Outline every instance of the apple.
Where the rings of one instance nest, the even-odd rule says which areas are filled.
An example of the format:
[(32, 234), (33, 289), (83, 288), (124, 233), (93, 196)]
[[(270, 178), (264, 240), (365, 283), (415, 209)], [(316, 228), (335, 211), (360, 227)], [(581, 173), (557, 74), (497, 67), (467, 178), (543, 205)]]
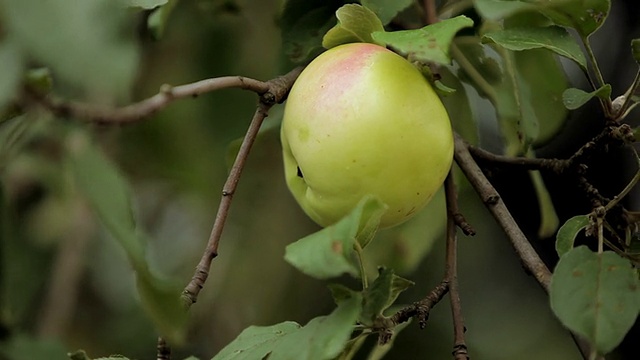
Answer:
[(453, 137), (449, 117), (442, 103), (429, 83), (417, 69), (404, 58), (381, 46), (365, 43), (353, 43), (338, 46), (321, 54), (306, 67), (294, 84), (286, 101), (281, 131), (286, 182), (294, 197), (308, 216), (321, 226), (329, 226), (348, 214), (364, 196), (370, 194), (378, 197), (388, 207), (380, 222), (381, 228), (403, 223), (426, 205), (442, 184), (451, 166), (453, 155)]

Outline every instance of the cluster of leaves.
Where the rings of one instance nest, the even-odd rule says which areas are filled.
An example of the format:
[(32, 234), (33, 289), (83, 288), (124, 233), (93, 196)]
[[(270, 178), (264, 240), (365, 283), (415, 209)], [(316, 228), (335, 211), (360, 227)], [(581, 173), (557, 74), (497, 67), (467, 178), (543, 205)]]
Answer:
[[(475, 0), (472, 5), (481, 22), (475, 23), (463, 14), (419, 29), (409, 9), (413, 1), (362, 0), (360, 4), (339, 0), (290, 0), (285, 3), (280, 21), (285, 51), (293, 62), (305, 63), (325, 49), (351, 42), (369, 42), (389, 47), (420, 67), (447, 96), (442, 99), (451, 113), (456, 131), (475, 144), (478, 132), (463, 83), (470, 86), (493, 104), (504, 143), (505, 155), (535, 157), (535, 147), (549, 140), (562, 125), (568, 112), (597, 97), (610, 121), (622, 121), (639, 100), (633, 95), (638, 84), (637, 78), (620, 100), (611, 100), (612, 87), (604, 82), (589, 43), (589, 36), (603, 24), (611, 5), (608, 0), (541, 2), (490, 0)], [(403, 326), (389, 325), (388, 316), (399, 294), (412, 283), (383, 267), (374, 281), (368, 281), (363, 250), (373, 239), (384, 207), (376, 198), (365, 198), (348, 216), (337, 223), (288, 246), (284, 259), (302, 272), (317, 279), (335, 279), (345, 274), (360, 279), (363, 286), (356, 291), (341, 284), (329, 285), (337, 306), (330, 314), (313, 319), (303, 326), (290, 321), (267, 327), (249, 327), (212, 359), (262, 358), (352, 359), (368, 335), (389, 332), (396, 334)], [(32, 58), (55, 69), (58, 81), (86, 84), (82, 92), (106, 94), (115, 98), (130, 90), (137, 53), (134, 45), (124, 40), (105, 47), (113, 35), (121, 34), (128, 13), (104, 0), (87, 1), (81, 6), (69, 4), (67, 9), (33, 0), (2, 0), (2, 19), (8, 35), (0, 44), (0, 62), (14, 75), (0, 83), (0, 109), (4, 127), (2, 144), (10, 144), (28, 115), (10, 105), (20, 85), (44, 94), (51, 89), (49, 74), (39, 69), (21, 77)], [(565, 326), (588, 339), (599, 353), (607, 353), (617, 346), (636, 319), (640, 308), (639, 278), (628, 260), (615, 253), (572, 246), (577, 233), (592, 223), (586, 215), (569, 220), (558, 232), (557, 248), (561, 259), (555, 271), (551, 288), (551, 307)], [(128, 186), (117, 170), (84, 134), (70, 129), (64, 148), (64, 165), (70, 169), (74, 181), (128, 257), (136, 275), (140, 297), (160, 333), (175, 344), (182, 342), (186, 314), (178, 286), (160, 279), (150, 271), (145, 256), (145, 237), (134, 220)], [(128, 7), (154, 9), (147, 22), (153, 34), (161, 36), (165, 22), (178, 0), (122, 0)], [(540, 204), (542, 219), (540, 234), (547, 237), (558, 228), (558, 220), (540, 174), (531, 172)], [(555, 56), (559, 55), (573, 61), (593, 83), (592, 91), (568, 88), (567, 79)], [(18, 339), (0, 350), (2, 354), (27, 354), (30, 350), (61, 354), (60, 350)], [(71, 62), (74, 48), (92, 52), (95, 60), (88, 65)], [(389, 350), (391, 341), (374, 346), (368, 358), (379, 359)], [(86, 34), (82, 38), (55, 31), (56, 23), (73, 19), (65, 31)], [(640, 59), (640, 42), (633, 42), (635, 60)], [(412, 29), (390, 32), (390, 23)], [(574, 29), (586, 52), (568, 31)], [(71, 359), (89, 359), (84, 353), (75, 353)], [(47, 51), (52, 46), (60, 46), (59, 51)], [(426, 64), (437, 64), (435, 73)], [(44, 31), (55, 38), (40, 36)], [(37, 13), (43, 17), (22, 16)]]
[[(363, 264), (363, 251), (373, 238), (378, 227), (380, 218), (386, 210), (386, 206), (374, 197), (364, 197), (352, 212), (336, 224), (303, 238), (287, 247), (285, 260), (304, 273), (318, 279), (333, 279), (345, 274), (362, 279), (362, 290), (353, 290), (341, 284), (331, 284), (330, 288), (337, 306), (331, 314), (314, 318), (304, 326), (291, 322), (286, 322), (268, 327), (253, 326), (246, 329), (231, 343), (212, 359), (216, 360), (233, 359), (240, 354), (249, 358), (261, 359), (268, 355), (270, 359), (288, 359), (294, 354), (306, 359), (351, 359), (369, 335), (383, 331), (385, 320), (384, 312), (391, 307), (400, 293), (412, 285), (412, 282), (394, 274), (393, 270), (381, 268), (376, 279), (370, 285)], [(390, 342), (380, 343), (369, 354), (371, 359), (379, 359), (390, 349)]]
[[(608, 15), (610, 4), (607, 0), (549, 2), (501, 1), (479, 0), (474, 2), (475, 10), (482, 20), (471, 32), (465, 31), (456, 36), (461, 29), (472, 26), (470, 18), (459, 16), (420, 29), (388, 32), (383, 28), (408, 5), (403, 2), (373, 6), (368, 2), (345, 5), (336, 10), (337, 24), (328, 30), (323, 38), (291, 36), (291, 28), (305, 24), (299, 21), (284, 29), (284, 37), (292, 60), (304, 61), (315, 54), (319, 47), (329, 48), (351, 42), (369, 42), (389, 47), (415, 63), (441, 64), (442, 82), (456, 78), (447, 74), (454, 72), (458, 79), (470, 85), (493, 104), (504, 142), (504, 155), (535, 157), (535, 148), (550, 139), (562, 125), (569, 110), (575, 110), (593, 98), (599, 99), (607, 120), (619, 122), (637, 105), (638, 99), (634, 94), (639, 81), (635, 79), (623, 96), (613, 101), (611, 85), (605, 83), (588, 39), (603, 23)], [(593, 223), (586, 214), (569, 220), (559, 231), (557, 240), (558, 254), (561, 259), (555, 271), (550, 291), (551, 307), (566, 327), (590, 340), (598, 353), (606, 354), (617, 346), (634, 323), (640, 310), (638, 275), (627, 259), (630, 255), (624, 251), (594, 253), (584, 246), (573, 248), (573, 240), (578, 232)], [(558, 227), (558, 219), (540, 174), (532, 170), (531, 175), (540, 204), (542, 221), (539, 233), (544, 237), (552, 235)], [(591, 92), (569, 87), (565, 74), (556, 58), (557, 54), (576, 63), (594, 87)], [(472, 119), (451, 116), (456, 130), (464, 134), (475, 134)], [(450, 87), (458, 93), (465, 93), (458, 80), (447, 87), (435, 80), (435, 85), (440, 89)], [(300, 2), (290, 1), (284, 12), (300, 12)], [(458, 105), (447, 108), (466, 108), (466, 96), (457, 95)], [(638, 59), (638, 39), (632, 42), (633, 57)], [(628, 230), (626, 244), (630, 245), (632, 232)], [(457, 67), (449, 67), (452, 57)], [(638, 181), (634, 177), (628, 189)], [(577, 38), (571, 35), (569, 30), (575, 31)]]

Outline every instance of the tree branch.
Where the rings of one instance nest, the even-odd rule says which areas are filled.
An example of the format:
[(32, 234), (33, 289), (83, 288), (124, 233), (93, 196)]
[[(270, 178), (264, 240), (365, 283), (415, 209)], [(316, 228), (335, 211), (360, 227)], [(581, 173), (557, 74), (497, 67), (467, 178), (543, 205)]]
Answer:
[(449, 282), (444, 278), (441, 283), (436, 286), (425, 298), (411, 305), (400, 310), (390, 317), (391, 325), (392, 327), (405, 322), (414, 317), (418, 317), (420, 329), (424, 329), (429, 316), (430, 311), (444, 296), (449, 290)]
[(271, 91), (274, 84), (240, 76), (223, 77), (207, 79), (192, 83), (173, 87), (167, 84), (161, 86), (158, 94), (139, 102), (122, 107), (116, 108), (60, 99), (53, 96), (40, 96), (26, 88), (26, 94), (28, 98), (40, 104), (56, 115), (64, 117), (68, 116), (93, 122), (112, 124), (125, 124), (140, 121), (154, 114), (176, 100), (186, 98), (193, 98), (206, 93), (227, 88), (238, 88), (252, 91), (261, 96)]
[[(452, 353), (455, 360), (469, 360), (464, 334), (465, 330), (458, 288), (457, 271), (457, 238), (456, 233), (458, 225), (468, 236), (476, 233), (466, 221), (458, 209), (458, 197), (453, 177), (452, 166), (445, 182), (445, 186), (447, 209), (447, 235), (446, 250), (445, 273), (442, 281), (423, 299), (399, 311), (390, 317), (384, 330), (388, 330), (416, 316), (421, 329), (425, 328), (431, 309), (442, 300), (445, 295), (449, 292), (454, 330), (454, 344)], [(390, 331), (382, 331), (383, 335)]]
[(424, 20), (427, 25), (433, 24), (439, 21), (437, 16), (437, 12), (435, 0), (423, 0), (423, 7), (424, 17), (423, 15)]
[[(531, 245), (524, 234), (511, 215), (497, 192), (482, 172), (474, 160), (469, 151), (469, 145), (457, 134), (455, 134), (455, 150), (454, 155), (457, 163), (488, 209), (503, 229), (515, 250), (525, 269), (531, 274), (548, 294), (551, 277), (551, 273)], [(572, 333), (571, 334), (584, 359), (590, 359), (591, 349), (589, 344), (576, 334)]]
[(195, 302), (208, 277), (212, 261), (217, 256), (219, 243), (232, 200), (234, 194), (249, 153), (263, 121), (268, 114), (269, 109), (276, 103), (284, 101), (293, 83), (303, 69), (297, 68), (285, 75), (267, 82), (269, 90), (261, 95), (260, 102), (251, 122), (222, 191), (222, 197), (207, 245), (193, 277), (184, 290), (182, 296), (188, 308)]
[(454, 335), (453, 355), (455, 360), (468, 360), (469, 358), (464, 334), (465, 332), (464, 320), (462, 314), (461, 305), (458, 287), (457, 268), (457, 254), (456, 215), (459, 215), (458, 208), (458, 196), (453, 176), (453, 166), (446, 179), (445, 184), (447, 211), (447, 230), (446, 253), (445, 278), (449, 284), (449, 293), (450, 303), (453, 321)]
[(486, 206), (503, 229), (526, 269), (532, 274), (540, 285), (548, 292), (551, 275), (551, 273), (535, 251), (520, 228), (511, 215), (498, 193), (485, 176), (474, 160), (469, 151), (468, 145), (457, 133), (455, 136), (455, 150), (454, 155), (457, 163)]
[(633, 129), (626, 124), (607, 126), (597, 135), (578, 149), (569, 159), (547, 159), (505, 156), (495, 154), (480, 148), (469, 145), (465, 146), (475, 159), (492, 163), (497, 163), (504, 166), (511, 166), (529, 170), (547, 170), (560, 174), (570, 169), (574, 169), (578, 174), (582, 171), (581, 167), (594, 153), (603, 152), (606, 147), (610, 145), (621, 144), (629, 144), (634, 142)]
[(495, 163), (499, 163), (500, 165), (517, 167), (522, 169), (531, 170), (548, 170), (559, 173), (568, 167), (570, 161), (559, 159), (545, 159), (537, 158), (515, 157), (499, 155), (490, 152), (481, 148), (468, 145), (468, 151), (472, 154), (475, 159), (487, 162)]

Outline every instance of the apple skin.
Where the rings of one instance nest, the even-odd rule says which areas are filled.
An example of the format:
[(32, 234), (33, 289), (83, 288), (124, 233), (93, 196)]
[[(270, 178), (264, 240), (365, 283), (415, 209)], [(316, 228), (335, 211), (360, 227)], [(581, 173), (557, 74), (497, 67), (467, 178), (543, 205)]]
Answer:
[(454, 146), (450, 120), (442, 103), (429, 83), (415, 67), (399, 55), (378, 45), (363, 43), (352, 43), (333, 48), (321, 54), (306, 67), (292, 87), (285, 106), (281, 135), (286, 183), (294, 197), (308, 216), (321, 226), (329, 226), (348, 214), (366, 194), (376, 195), (388, 208), (381, 220), (380, 227), (390, 227), (404, 222), (426, 205), (442, 184), (451, 166)]

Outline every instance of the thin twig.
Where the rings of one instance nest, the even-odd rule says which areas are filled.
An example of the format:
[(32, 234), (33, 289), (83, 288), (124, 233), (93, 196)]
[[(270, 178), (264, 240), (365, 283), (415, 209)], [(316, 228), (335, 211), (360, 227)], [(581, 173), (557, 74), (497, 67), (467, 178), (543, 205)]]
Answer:
[(586, 162), (594, 153), (603, 152), (609, 145), (618, 144), (628, 144), (634, 142), (633, 130), (628, 124), (620, 124), (622, 125), (607, 126), (597, 135), (578, 149), (569, 159), (554, 159), (517, 157), (498, 155), (477, 147), (467, 145), (468, 151), (472, 154), (475, 159), (487, 162), (497, 163), (503, 166), (510, 166), (528, 170), (546, 170), (561, 174), (569, 169), (573, 169), (577, 172), (581, 172), (580, 165)]
[(622, 103), (618, 109), (615, 108), (615, 100), (614, 102), (614, 106), (613, 110), (615, 119), (613, 120), (619, 121), (623, 121), (627, 114), (627, 111), (631, 103), (633, 95), (640, 84), (640, 68), (636, 73), (636, 74), (632, 83), (628, 89), (623, 96), (624, 96)]
[(223, 229), (236, 188), (249, 153), (263, 121), (268, 114), (269, 109), (276, 103), (283, 102), (293, 83), (303, 68), (296, 68), (285, 76), (268, 81), (269, 91), (261, 95), (261, 100), (251, 122), (222, 191), (222, 197), (207, 245), (193, 277), (184, 290), (182, 296), (187, 307), (196, 302), (199, 293), (207, 280), (212, 260), (217, 256), (219, 243)]
[(411, 305), (400, 310), (389, 318), (393, 326), (403, 323), (414, 317), (418, 317), (420, 329), (424, 329), (429, 316), (430, 310), (442, 299), (449, 289), (449, 285), (448, 281), (444, 280), (436, 286), (425, 298)]
[(539, 158), (517, 157), (507, 156), (495, 154), (481, 148), (473, 146), (468, 146), (468, 149), (475, 159), (494, 163), (498, 163), (502, 166), (512, 166), (528, 170), (548, 170), (556, 173), (560, 173), (569, 166), (569, 160)]
[(251, 147), (257, 135), (261, 125), (267, 114), (270, 106), (260, 104), (254, 115), (246, 135), (245, 136), (235, 162), (223, 187), (222, 196), (206, 249), (201, 259), (196, 268), (196, 271), (192, 279), (183, 292), (183, 297), (187, 301), (187, 305), (195, 303), (199, 293), (207, 279), (212, 260), (217, 256), (219, 243), (221, 236), (229, 211), (230, 205)]
[(56, 115), (64, 117), (68, 116), (93, 122), (112, 124), (121, 124), (130, 123), (142, 120), (162, 109), (174, 101), (179, 99), (196, 97), (202, 94), (226, 88), (238, 88), (252, 91), (260, 95), (267, 93), (270, 89), (269, 83), (241, 76), (227, 76), (225, 77), (212, 78), (174, 87), (166, 84), (160, 87), (159, 93), (142, 101), (118, 108), (103, 106), (80, 102), (64, 100), (50, 95), (45, 97), (41, 97), (27, 89), (26, 93), (30, 99), (34, 100)]
[(457, 133), (455, 136), (455, 160), (476, 191), (480, 196), (483, 202), (493, 215), (504, 230), (526, 269), (531, 273), (542, 287), (548, 292), (551, 273), (535, 251), (520, 228), (515, 221), (502, 200), (498, 193), (485, 176), (474, 160), (470, 153), (466, 143)]
[(157, 360), (171, 360), (171, 349), (170, 347), (162, 337), (158, 337), (157, 348)]
[(453, 355), (455, 360), (468, 360), (469, 358), (464, 335), (465, 331), (464, 320), (462, 314), (461, 305), (458, 287), (457, 270), (457, 245), (456, 224), (455, 215), (459, 214), (458, 209), (458, 196), (453, 177), (453, 172), (451, 169), (445, 181), (445, 186), (447, 210), (447, 231), (445, 277), (449, 284), (449, 295), (453, 321), (454, 335)]
[[(464, 216), (460, 211), (458, 205), (457, 196), (457, 190), (455, 194), (447, 195), (450, 196), (455, 195), (455, 202), (450, 202), (452, 203), (447, 202), (447, 207), (448, 217), (451, 217), (454, 221), (455, 225), (461, 229), (466, 236), (474, 236), (476, 233), (474, 228), (467, 221)], [(447, 176), (452, 176), (451, 173)]]
[(439, 21), (437, 16), (437, 12), (435, 0), (423, 0), (424, 21), (428, 24), (428, 25), (437, 23)]
[(468, 236), (476, 233), (465, 220), (463, 215), (458, 211), (457, 194), (453, 180), (452, 171), (450, 171), (445, 184), (447, 203), (447, 237), (445, 271), (442, 281), (421, 300), (400, 310), (390, 317), (385, 325), (386, 331), (414, 317), (418, 318), (420, 329), (425, 328), (431, 309), (442, 300), (445, 295), (450, 292), (452, 313), (454, 324), (454, 349), (453, 354), (455, 359), (468, 359), (468, 355), (464, 335), (465, 330), (461, 310), (457, 278), (457, 246), (456, 227), (459, 226)]
[[(230, 207), (232, 199), (251, 148), (257, 136), (263, 120), (268, 116), (268, 111), (274, 104), (283, 102), (286, 98), (291, 87), (301, 72), (303, 68), (298, 67), (285, 75), (271, 80), (266, 83), (268, 90), (259, 94), (260, 100), (256, 111), (253, 117), (222, 191), (222, 196), (209, 239), (204, 252), (192, 278), (183, 291), (182, 298), (184, 303), (187, 308), (194, 304), (208, 277), (212, 260), (217, 256), (219, 243)], [(170, 360), (171, 350), (164, 339), (160, 337), (158, 341), (158, 360)]]
[(605, 207), (605, 211), (609, 211), (614, 207), (624, 198), (628, 195), (631, 191), (640, 181), (640, 156), (638, 156), (638, 152), (633, 148), (632, 148), (635, 154), (637, 164), (638, 168), (635, 173), (633, 177), (621, 192), (612, 199)]
[[(525, 269), (534, 276), (539, 285), (548, 293), (551, 279), (551, 273), (529, 242), (524, 234), (506, 207), (498, 193), (485, 176), (469, 152), (468, 145), (458, 134), (455, 134), (455, 160), (488, 209), (504, 231), (515, 250)], [(591, 352), (591, 348), (589, 344), (580, 337), (572, 333), (572, 336), (584, 359), (588, 359)]]
[[(590, 43), (587, 37), (580, 35), (580, 39), (581, 39), (585, 49), (588, 57), (590, 61), (591, 68), (595, 76), (595, 85), (593, 80), (591, 80), (590, 74), (588, 71), (586, 74), (591, 83), (595, 90), (605, 85), (606, 84), (597, 62), (597, 59), (594, 53)], [(612, 103), (610, 98), (604, 99), (598, 98), (601, 104), (604, 112), (608, 119), (612, 116), (611, 111)]]

